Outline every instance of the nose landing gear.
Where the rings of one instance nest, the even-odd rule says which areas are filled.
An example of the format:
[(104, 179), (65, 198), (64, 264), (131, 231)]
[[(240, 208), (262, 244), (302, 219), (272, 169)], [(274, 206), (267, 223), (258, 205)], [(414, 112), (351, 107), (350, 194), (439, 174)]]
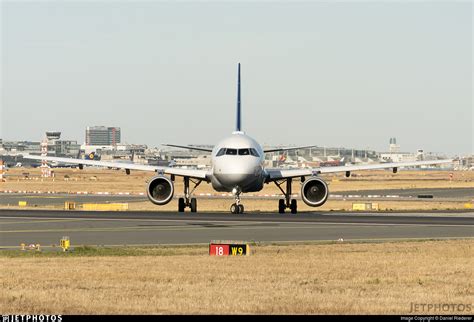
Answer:
[(236, 202), (235, 203), (231, 205), (230, 210), (232, 214), (243, 214), (244, 212), (244, 206), (239, 202), (241, 202), (240, 198), (241, 190), (239, 187), (235, 187), (232, 191), (233, 194)]
[(244, 206), (241, 204), (237, 204), (235, 203), (231, 205), (230, 210), (232, 214), (242, 214), (244, 211)]

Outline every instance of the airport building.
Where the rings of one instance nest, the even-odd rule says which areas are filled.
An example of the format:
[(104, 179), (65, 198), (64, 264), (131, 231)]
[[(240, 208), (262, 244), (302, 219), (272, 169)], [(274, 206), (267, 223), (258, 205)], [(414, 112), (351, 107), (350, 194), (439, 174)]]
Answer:
[[(206, 152), (169, 147), (159, 148), (149, 148), (145, 145), (120, 143), (120, 128), (102, 127), (88, 127), (86, 131), (89, 141), (96, 145), (83, 144), (82, 146), (72, 140), (60, 140), (61, 132), (51, 131), (46, 132), (48, 151), (48, 156), (53, 156), (77, 158), (82, 158), (92, 152), (96, 153), (96, 160), (110, 161), (123, 160), (140, 164), (161, 165), (170, 165), (179, 167), (196, 168), (209, 167), (211, 163), (210, 154)], [(284, 152), (269, 153), (265, 155), (265, 167), (300, 168), (349, 165), (350, 164), (367, 164), (385, 162), (407, 162), (425, 160), (434, 160), (447, 157), (446, 156), (433, 153), (428, 153), (420, 149), (415, 152), (401, 152), (395, 138), (391, 138), (388, 152), (378, 152), (373, 150), (338, 147), (322, 147), (316, 146), (309, 148)], [(41, 142), (21, 141), (10, 141), (0, 140), (0, 155), (10, 157), (8, 164), (23, 163), (22, 154), (41, 154)], [(471, 169), (473, 164), (473, 157), (465, 157), (457, 168)], [(194, 147), (205, 148), (212, 148), (212, 145), (194, 145)], [(279, 148), (279, 146), (265, 146), (264, 149)], [(436, 166), (436, 168), (452, 167), (452, 165)], [(26, 159), (24, 163), (31, 164)], [(102, 142), (108, 144), (97, 144)]]
[[(61, 132), (53, 131), (46, 132), (46, 136), (48, 155), (51, 156), (63, 157), (65, 156), (74, 157), (78, 154), (80, 149), (80, 145), (74, 140), (61, 140), (60, 138)], [(9, 154), (41, 154), (41, 141), (4, 141), (2, 144), (3, 151)]]
[(124, 160), (131, 161), (136, 163), (145, 164), (147, 163), (145, 157), (147, 149), (147, 145), (129, 144), (118, 144), (115, 146), (88, 146), (84, 145), (81, 147), (85, 154), (88, 154), (92, 152), (96, 153), (100, 159), (100, 160), (105, 161)]
[(3, 140), (1, 149), (4, 154), (29, 153), (40, 152), (40, 142), (24, 141), (4, 141)]
[[(340, 166), (351, 163), (368, 163), (377, 162), (379, 157), (377, 151), (366, 149), (359, 149), (339, 147), (317, 147), (309, 148), (285, 152), (270, 153), (266, 155), (266, 167), (276, 167), (299, 168), (327, 166)], [(278, 148), (280, 147), (269, 146), (264, 148)]]
[[(0, 152), (3, 156), (4, 161), (10, 166), (18, 164), (29, 165), (38, 164), (38, 161), (23, 159), (22, 155), (26, 154), (39, 155), (41, 154), (41, 141), (2, 141), (0, 148)], [(76, 158), (80, 152), (80, 145), (74, 140), (60, 140), (61, 132), (57, 131), (47, 131), (44, 140), (47, 144), (47, 152), (48, 156), (63, 157), (72, 157)]]
[(80, 144), (73, 140), (60, 140), (61, 132), (55, 131), (46, 131), (46, 137), (48, 149), (48, 155), (52, 156), (61, 157), (77, 157), (80, 152)]
[(121, 132), (120, 127), (91, 126), (86, 128), (85, 144), (89, 146), (115, 146), (121, 142)]
[[(411, 152), (400, 152), (400, 145), (397, 144), (396, 138), (390, 138), (389, 148), (389, 152), (383, 152), (379, 153), (379, 158), (380, 162), (402, 162), (425, 161), (441, 159), (446, 159), (448, 156), (438, 154), (436, 153), (426, 152), (422, 149), (418, 149), (415, 153)], [(423, 166), (423, 168), (449, 168), (453, 165), (444, 164), (446, 165), (430, 166)]]
[(473, 171), (474, 169), (474, 155), (469, 155), (462, 157), (459, 160), (458, 170), (469, 170)]

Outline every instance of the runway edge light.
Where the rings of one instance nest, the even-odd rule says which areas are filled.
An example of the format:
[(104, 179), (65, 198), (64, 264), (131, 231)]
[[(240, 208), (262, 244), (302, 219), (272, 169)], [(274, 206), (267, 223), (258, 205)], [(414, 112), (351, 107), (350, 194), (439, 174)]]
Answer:
[(63, 236), (61, 240), (60, 241), (60, 245), (63, 250), (63, 252), (65, 252), (69, 250), (70, 246), (70, 240), (69, 236)]
[(66, 201), (65, 204), (64, 209), (67, 210), (75, 210), (76, 208), (76, 203), (74, 202)]

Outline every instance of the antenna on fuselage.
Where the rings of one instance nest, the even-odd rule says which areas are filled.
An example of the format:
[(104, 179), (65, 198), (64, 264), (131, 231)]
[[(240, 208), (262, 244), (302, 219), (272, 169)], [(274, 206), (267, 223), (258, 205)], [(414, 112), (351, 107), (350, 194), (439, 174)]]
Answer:
[(241, 131), (241, 89), (240, 66), (240, 62), (238, 65), (238, 84), (237, 103), (237, 118), (236, 131)]

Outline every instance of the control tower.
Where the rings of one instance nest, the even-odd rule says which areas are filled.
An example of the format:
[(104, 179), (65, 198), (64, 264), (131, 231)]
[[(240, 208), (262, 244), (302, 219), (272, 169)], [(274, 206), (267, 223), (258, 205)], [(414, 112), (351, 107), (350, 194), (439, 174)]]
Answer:
[(48, 141), (49, 144), (53, 143), (58, 140), (60, 139), (61, 133), (62, 132), (56, 131), (47, 131), (46, 133), (46, 137)]

